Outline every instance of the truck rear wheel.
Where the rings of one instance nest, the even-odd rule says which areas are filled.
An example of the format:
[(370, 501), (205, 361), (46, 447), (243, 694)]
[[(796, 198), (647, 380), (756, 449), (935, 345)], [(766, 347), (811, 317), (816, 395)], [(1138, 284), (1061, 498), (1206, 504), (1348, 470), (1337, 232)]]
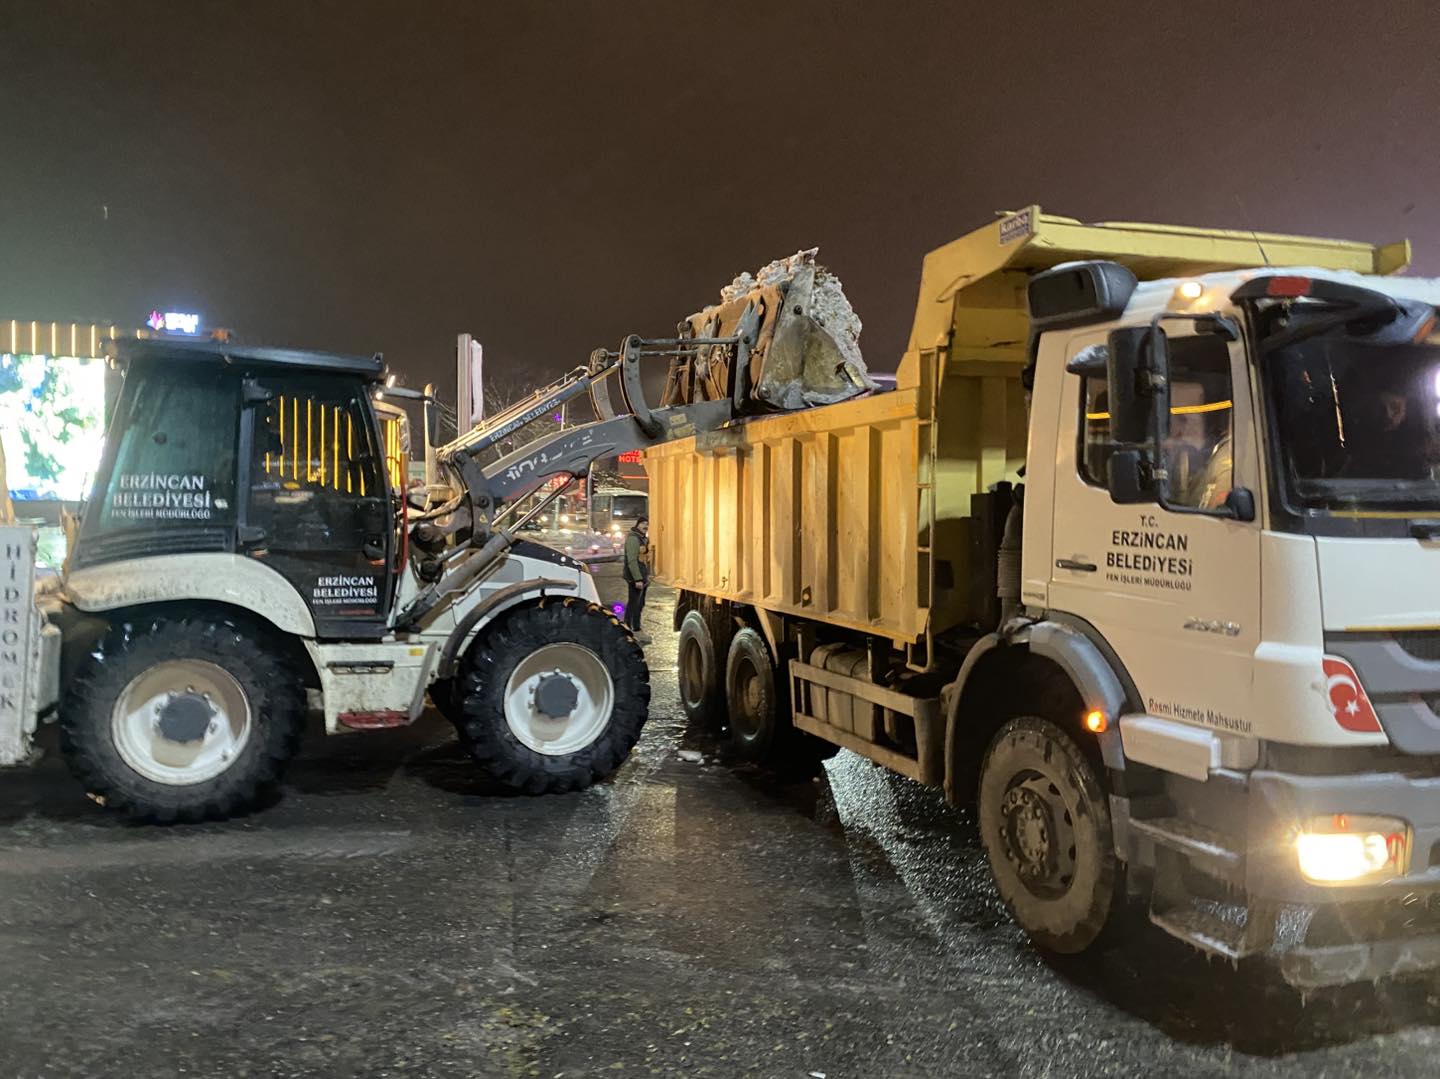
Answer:
[(682, 706), (689, 720), (703, 730), (717, 730), (724, 719), (725, 695), (714, 639), (708, 622), (700, 612), (692, 610), (685, 615), (680, 628), (678, 643), (678, 682)]
[(736, 631), (726, 659), (725, 688), (729, 724), (728, 745), (737, 756), (781, 772), (814, 775), (823, 760), (833, 756), (838, 749), (832, 744), (796, 729), (791, 722), (787, 681), (778, 677), (775, 663), (763, 636), (753, 628), (745, 627)]
[(278, 778), (298, 747), (304, 715), (304, 688), (286, 660), (247, 628), (220, 617), (150, 618), (114, 625), (100, 641), (86, 667), (75, 677), (60, 711), (61, 746), (71, 770), (96, 800), (135, 817), (164, 823), (226, 817), (249, 808)]
[(1000, 895), (1016, 921), (1040, 949), (1059, 954), (1077, 954), (1095, 944), (1117, 907), (1122, 886), (1120, 866), (1114, 850), (1108, 799), (1095, 769), (1074, 741), (1054, 723), (1037, 717), (1020, 717), (1007, 722), (992, 740), (981, 765), (978, 806), (981, 835)]
[(456, 726), (463, 743), (488, 777), (509, 788), (533, 795), (578, 790), (617, 771), (635, 744), (648, 714), (649, 674), (642, 650), (618, 620), (598, 606), (567, 598), (521, 608), (501, 618), (473, 648), (468, 671), (462, 675), (460, 715)]

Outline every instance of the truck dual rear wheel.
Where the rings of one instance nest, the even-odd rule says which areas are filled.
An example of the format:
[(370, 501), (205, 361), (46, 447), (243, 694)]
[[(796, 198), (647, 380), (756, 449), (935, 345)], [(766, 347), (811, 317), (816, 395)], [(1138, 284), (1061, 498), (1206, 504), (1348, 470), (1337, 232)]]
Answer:
[(728, 745), (737, 756), (781, 772), (814, 775), (822, 761), (834, 755), (839, 749), (832, 744), (796, 729), (791, 722), (788, 688), (779, 676), (764, 637), (756, 629), (745, 627), (736, 632), (727, 655), (725, 685), (729, 727)]
[(721, 657), (717, 657), (715, 642), (708, 622), (700, 612), (692, 610), (685, 615), (680, 628), (678, 642), (678, 682), (682, 706), (692, 724), (703, 730), (717, 730), (724, 720), (725, 692), (722, 682)]
[(114, 625), (101, 640), (68, 691), (60, 713), (61, 747), (72, 771), (96, 800), (132, 816), (159, 822), (225, 817), (248, 808), (275, 782), (298, 747), (304, 715), (304, 689), (295, 671), (249, 629), (217, 616), (187, 618), (154, 617)]
[(460, 683), (460, 714), (456, 724), (461, 740), (487, 776), (506, 787), (532, 795), (578, 790), (617, 771), (638, 739), (647, 716), (650, 695), (649, 674), (643, 652), (619, 621), (596, 605), (567, 598), (516, 609), (493, 624), (472, 648), (470, 661)]
[(1121, 872), (1114, 850), (1108, 799), (1094, 767), (1070, 736), (1049, 720), (1023, 716), (1007, 722), (993, 738), (981, 766), (978, 805), (981, 835), (1000, 895), (1017, 923), (1041, 949), (1061, 955), (1085, 951), (1099, 938), (1119, 903)]

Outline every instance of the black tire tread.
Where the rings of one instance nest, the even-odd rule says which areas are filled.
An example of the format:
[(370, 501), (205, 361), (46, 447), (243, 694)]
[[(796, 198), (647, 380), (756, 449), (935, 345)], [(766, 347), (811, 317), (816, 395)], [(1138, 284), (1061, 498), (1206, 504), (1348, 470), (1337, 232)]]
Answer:
[[(1006, 722), (995, 735), (986, 751), (980, 770), (982, 790), (985, 776), (1004, 741), (1017, 735), (1035, 736), (1048, 741), (1065, 757), (1072, 775), (1077, 776), (1089, 802), (1094, 808), (1102, 861), (1099, 869), (1094, 898), (1085, 915), (1064, 934), (1057, 936), (1033, 929), (1022, 908), (1028, 903), (1042, 901), (1019, 892), (1009, 895), (996, 872), (996, 884), (1007, 910), (1040, 950), (1056, 956), (1077, 955), (1104, 944), (1123, 906), (1125, 890), (1122, 867), (1114, 852), (1107, 794), (1093, 764), (1081, 746), (1063, 729), (1048, 719), (1035, 716), (1019, 716)], [(990, 837), (982, 835), (988, 854)], [(996, 859), (992, 855), (992, 873)]]
[[(547, 598), (536, 604), (515, 608), (490, 625), (470, 650), (460, 680), (462, 702), (456, 728), (463, 745), (487, 777), (505, 788), (532, 795), (578, 791), (616, 772), (638, 740), (647, 717), (651, 691), (646, 657), (632, 634), (613, 614), (596, 604), (572, 598)], [(514, 667), (539, 646), (565, 640), (584, 644), (601, 657), (614, 682), (615, 698), (610, 725), (593, 743), (565, 757), (537, 753), (515, 739), (503, 717), (503, 690)]]
[[(697, 729), (709, 732), (718, 731), (725, 721), (727, 707), (724, 677), (724, 657), (719, 655), (709, 623), (700, 611), (692, 610), (685, 614), (680, 624), (677, 657), (681, 668), (679, 674), (681, 705), (689, 720)], [(706, 684), (698, 700), (690, 700), (685, 692), (683, 663), (687, 643), (691, 638), (695, 639), (701, 651), (705, 673), (702, 677)]]
[[(133, 818), (156, 823), (188, 822), (229, 817), (246, 811), (279, 782), (288, 763), (298, 752), (306, 710), (302, 680), (282, 648), (268, 647), (268, 632), (216, 612), (180, 616), (150, 615), (113, 623), (69, 686), (59, 714), (61, 750), (73, 774), (99, 803)], [(233, 767), (203, 783), (176, 788), (150, 781), (128, 769), (110, 738), (112, 705), (130, 681), (152, 663), (169, 658), (202, 658), (223, 667), (239, 681), (250, 699), (253, 721), (259, 726)]]
[[(723, 682), (728, 718), (728, 747), (735, 756), (758, 764), (784, 776), (810, 778), (818, 773), (823, 761), (838, 753), (838, 746), (794, 727), (791, 721), (788, 682), (772, 655), (763, 635), (753, 628), (744, 626), (734, 634), (725, 660)], [(730, 692), (736, 662), (740, 652), (750, 651), (754, 663), (765, 662), (769, 672), (767, 715), (755, 739), (747, 740), (739, 736), (734, 717), (739, 706)]]

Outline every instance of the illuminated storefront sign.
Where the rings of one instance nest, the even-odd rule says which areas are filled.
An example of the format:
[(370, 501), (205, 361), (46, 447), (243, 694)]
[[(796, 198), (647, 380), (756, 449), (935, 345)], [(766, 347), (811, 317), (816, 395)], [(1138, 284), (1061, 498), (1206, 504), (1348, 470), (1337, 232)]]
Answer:
[(200, 317), (198, 313), (174, 312), (162, 312), (157, 309), (151, 312), (146, 324), (158, 332), (167, 332), (193, 335), (199, 333)]

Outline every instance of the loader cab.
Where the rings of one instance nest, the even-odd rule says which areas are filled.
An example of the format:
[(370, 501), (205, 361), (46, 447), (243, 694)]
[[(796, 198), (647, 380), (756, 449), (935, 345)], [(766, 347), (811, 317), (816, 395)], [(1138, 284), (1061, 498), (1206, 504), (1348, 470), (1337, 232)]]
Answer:
[(126, 372), (93, 494), (86, 507), (72, 563), (77, 568), (141, 559), (135, 571), (173, 572), (164, 556), (212, 553), (240, 555), (268, 565), (304, 598), (321, 638), (375, 639), (384, 635), (401, 565), (406, 436), (403, 413), (374, 400), (383, 370), (381, 359), (237, 346), (213, 342), (144, 340), (120, 343), (116, 353)]

